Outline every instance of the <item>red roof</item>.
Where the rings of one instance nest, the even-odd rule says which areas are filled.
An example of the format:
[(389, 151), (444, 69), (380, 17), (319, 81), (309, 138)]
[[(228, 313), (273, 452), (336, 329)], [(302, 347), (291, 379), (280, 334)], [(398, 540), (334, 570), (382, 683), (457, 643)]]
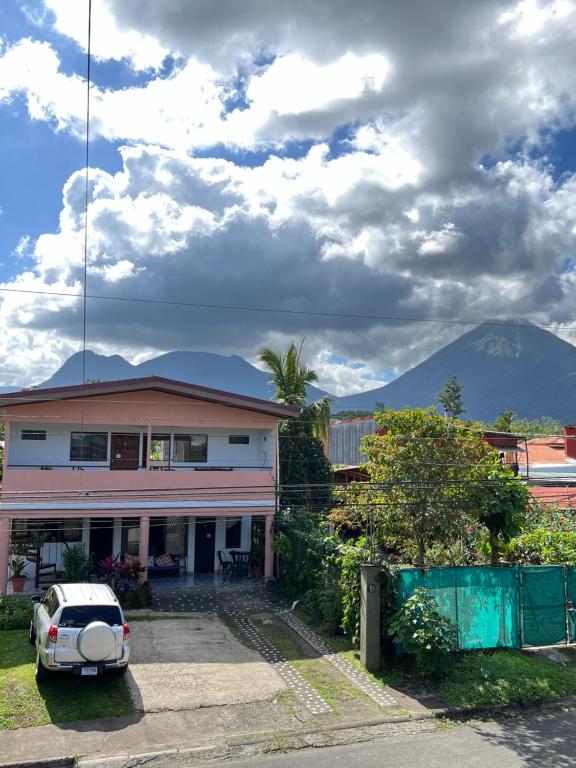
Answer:
[(533, 498), (541, 504), (545, 506), (555, 506), (561, 508), (572, 508), (576, 507), (576, 486), (569, 487), (565, 486), (531, 486), (530, 491)]
[[(565, 442), (563, 437), (542, 437), (532, 439), (527, 441), (528, 459), (530, 465), (535, 464), (573, 464), (566, 456), (565, 449)], [(521, 466), (526, 464), (526, 459), (525, 455), (521, 455), (518, 462)]]

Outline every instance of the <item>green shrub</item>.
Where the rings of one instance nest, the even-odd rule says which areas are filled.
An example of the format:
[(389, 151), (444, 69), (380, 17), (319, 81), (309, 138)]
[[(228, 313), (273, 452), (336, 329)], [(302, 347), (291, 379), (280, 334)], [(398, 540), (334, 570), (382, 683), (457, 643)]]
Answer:
[(571, 566), (576, 566), (576, 532), (571, 531), (553, 530), (545, 528), (540, 528), (520, 535), (510, 542), (507, 549), (509, 559), (522, 564), (546, 565), (551, 564), (565, 564)]
[(455, 625), (439, 613), (437, 604), (425, 588), (419, 587), (414, 593), (397, 611), (388, 629), (389, 634), (405, 653), (413, 657), (417, 673), (425, 677), (440, 677), (446, 675), (450, 670), (454, 652), (457, 647), (457, 631)]
[(119, 594), (121, 604), (125, 608), (139, 609), (140, 608), (148, 608), (153, 606), (153, 601), (152, 590), (148, 582), (134, 585), (126, 591)]
[(33, 609), (31, 599), (25, 596), (5, 596), (0, 593), (0, 630), (5, 629), (28, 629), (31, 620)]
[(62, 558), (66, 581), (72, 583), (86, 581), (92, 567), (92, 563), (85, 550), (84, 545), (79, 543), (68, 547), (62, 554)]

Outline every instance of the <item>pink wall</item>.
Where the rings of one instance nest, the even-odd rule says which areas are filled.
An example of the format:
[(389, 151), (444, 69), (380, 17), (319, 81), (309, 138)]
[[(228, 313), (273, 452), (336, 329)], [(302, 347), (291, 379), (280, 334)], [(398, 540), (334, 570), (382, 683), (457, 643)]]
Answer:
[(275, 417), (247, 410), (224, 405), (210, 403), (181, 396), (150, 390), (136, 392), (122, 393), (48, 402), (43, 402), (11, 406), (5, 410), (8, 418), (14, 422), (51, 423), (69, 423), (114, 424), (128, 426), (172, 426), (219, 427), (223, 428), (246, 427), (257, 429), (274, 429), (278, 421)]

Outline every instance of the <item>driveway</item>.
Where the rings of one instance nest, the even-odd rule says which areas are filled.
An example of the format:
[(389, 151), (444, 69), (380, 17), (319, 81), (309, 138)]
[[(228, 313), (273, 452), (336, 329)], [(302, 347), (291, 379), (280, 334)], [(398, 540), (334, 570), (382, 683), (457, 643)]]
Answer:
[(170, 620), (134, 621), (130, 622), (131, 664), (127, 677), (137, 709), (144, 712), (177, 711), (230, 704), (242, 704), (273, 699), (285, 686), (275, 670), (257, 653), (241, 644), (215, 615), (200, 615), (196, 617)]

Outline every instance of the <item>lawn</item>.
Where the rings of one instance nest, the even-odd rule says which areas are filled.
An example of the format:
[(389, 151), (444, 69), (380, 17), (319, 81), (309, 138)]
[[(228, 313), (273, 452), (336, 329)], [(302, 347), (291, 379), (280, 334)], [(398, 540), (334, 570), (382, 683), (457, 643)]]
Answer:
[[(442, 682), (424, 681), (410, 671), (405, 655), (389, 661), (385, 661), (381, 670), (371, 675), (378, 683), (404, 692), (408, 695), (426, 688), (452, 705), (464, 709), (488, 706), (502, 706), (541, 701), (576, 693), (576, 670), (530, 656), (517, 650), (476, 651), (460, 654), (448, 676)], [(358, 651), (347, 650), (345, 638), (332, 636), (304, 611), (295, 611), (301, 620), (325, 638), (340, 654), (360, 667)]]
[(503, 705), (541, 701), (548, 698), (554, 698), (576, 693), (576, 671), (551, 662), (533, 658), (518, 651), (506, 650), (491, 652), (476, 652), (466, 654), (459, 658), (452, 672), (439, 687), (440, 694), (453, 705), (466, 709), (482, 706)]
[(35, 649), (28, 643), (27, 630), (5, 630), (0, 632), (0, 730), (14, 729), (47, 724), (125, 715), (133, 713), (134, 709), (126, 680), (109, 675), (96, 678), (81, 678), (66, 674), (60, 674), (40, 683), (35, 682)]

